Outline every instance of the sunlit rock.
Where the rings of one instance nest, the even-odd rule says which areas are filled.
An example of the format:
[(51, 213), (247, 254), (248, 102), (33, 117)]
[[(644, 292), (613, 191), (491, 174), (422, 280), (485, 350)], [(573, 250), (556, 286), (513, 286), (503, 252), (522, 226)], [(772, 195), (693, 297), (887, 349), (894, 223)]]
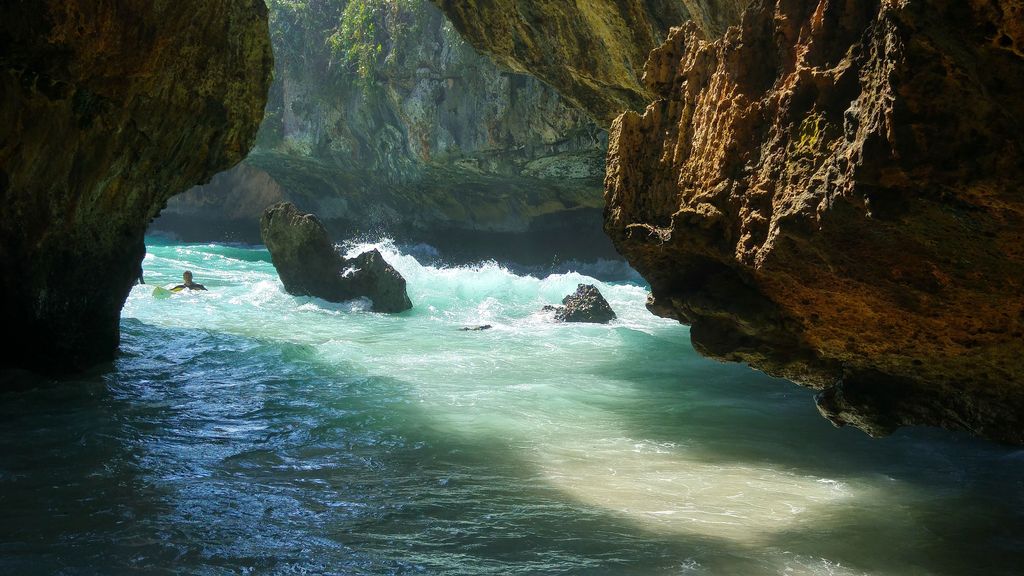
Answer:
[(1024, 17), (1018, 0), (889, 2), (805, 0), (749, 3), (719, 0), (687, 2), (667, 40), (656, 49), (653, 2), (617, 2), (632, 9), (594, 18), (589, 5), (537, 0), (487, 3), (436, 1), (475, 45), (518, 69), (537, 73), (597, 118), (608, 118), (646, 98), (644, 113), (625, 111), (611, 126), (606, 182), (605, 228), (618, 249), (652, 286), (651, 311), (690, 324), (694, 346), (706, 356), (740, 362), (824, 391), (818, 406), (831, 421), (883, 435), (902, 425), (935, 425), (1014, 443), (1024, 443), (1024, 196), (1024, 56)]

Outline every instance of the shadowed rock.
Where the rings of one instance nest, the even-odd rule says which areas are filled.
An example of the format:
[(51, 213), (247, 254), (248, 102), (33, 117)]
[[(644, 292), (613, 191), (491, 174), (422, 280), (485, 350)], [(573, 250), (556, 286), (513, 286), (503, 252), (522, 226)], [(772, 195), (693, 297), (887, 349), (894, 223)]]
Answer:
[(287, 291), (293, 295), (318, 297), (333, 302), (340, 302), (365, 297), (372, 299), (374, 311), (394, 313), (410, 309), (412, 305), (407, 294), (405, 279), (375, 250), (363, 253), (352, 259), (345, 259), (335, 248), (321, 222), (314, 214), (301, 213), (292, 203), (279, 203), (267, 209), (262, 216), (260, 224), (262, 238), (271, 254), (273, 263)]
[(16, 336), (0, 348), (0, 366), (29, 368), (49, 373), (78, 371), (114, 358), (119, 340), (119, 313), (140, 272), (146, 227), (170, 197), (239, 162), (251, 147), (263, 116), (272, 65), (266, 8), (262, 0), (183, 0), (174, 2), (43, 0), (35, 2), (0, 2), (0, 295), (0, 325)]
[(606, 323), (616, 319), (616, 315), (604, 297), (594, 285), (584, 284), (579, 284), (577, 290), (564, 298), (562, 302), (563, 306), (556, 307), (552, 306), (545, 306), (544, 311), (554, 311), (556, 320), (565, 322)]

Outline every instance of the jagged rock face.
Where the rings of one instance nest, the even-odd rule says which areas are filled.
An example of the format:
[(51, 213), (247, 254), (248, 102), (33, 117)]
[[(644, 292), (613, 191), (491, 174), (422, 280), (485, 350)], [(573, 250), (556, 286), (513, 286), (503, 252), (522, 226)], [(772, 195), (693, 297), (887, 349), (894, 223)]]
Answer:
[(169, 197), (240, 161), (252, 144), (263, 112), (272, 66), (266, 10), (262, 0), (152, 2), (139, 0), (104, 3), (71, 0), (0, 3), (0, 284), (0, 319), (11, 337), (0, 350), (0, 366), (20, 366), (53, 373), (79, 369), (113, 358), (118, 342), (119, 311), (139, 272), (146, 226)]
[(333, 302), (342, 302), (366, 296), (373, 301), (373, 310), (380, 312), (400, 312), (410, 309), (412, 305), (407, 293), (405, 279), (375, 250), (360, 254), (356, 258), (346, 259), (336, 250), (324, 226), (315, 215), (301, 212), (291, 203), (283, 202), (266, 209), (260, 221), (262, 239), (270, 252), (273, 263), (287, 291), (293, 295), (318, 297)]
[(563, 0), (433, 0), (450, 18), (458, 30), (471, 44), (511, 69), (535, 75), (556, 88), (567, 99), (606, 125), (624, 110), (644, 108), (656, 96), (641, 80), (642, 69), (650, 51), (662, 43), (671, 27), (692, 20), (713, 36), (737, 21), (740, 13), (751, 0), (600, 0), (584, 2), (567, 2)]
[[(645, 58), (644, 81), (636, 88), (622, 71), (607, 73), (578, 47), (595, 45), (588, 8), (545, 0), (483, 3), (436, 0), (476, 46), (515, 68), (536, 73), (600, 119), (647, 96), (654, 101), (642, 115), (628, 112), (615, 121), (610, 134), (604, 223), (617, 248), (652, 284), (651, 310), (690, 324), (694, 344), (704, 355), (742, 362), (820, 389), (818, 408), (837, 424), (850, 423), (878, 436), (908, 424), (939, 425), (1009, 442), (1024, 443), (1024, 376), (1019, 358), (1024, 357), (1024, 210), (1021, 187), (1024, 164), (1024, 5), (1018, 0), (828, 1), (684, 2), (691, 20)], [(636, 53), (605, 41), (607, 58), (636, 68)], [(620, 20), (643, 35), (655, 27), (642, 16)], [(747, 3), (742, 20), (732, 17)], [(721, 35), (720, 24), (736, 24)]]
[(790, 0), (751, 6), (740, 24), (712, 42), (692, 23), (674, 31), (666, 43), (652, 53), (645, 70), (645, 83), (660, 96), (643, 114), (625, 113), (612, 125), (606, 188), (606, 229), (619, 250), (652, 285), (651, 310), (690, 324), (694, 345), (707, 356), (736, 361), (819, 388), (819, 409), (837, 424), (850, 423), (879, 436), (901, 425), (937, 425), (1014, 443), (1024, 442), (1024, 102), (1024, 5), (1019, 0), (882, 2)]
[(211, 231), (227, 230), (235, 238), (256, 240), (258, 219), (247, 216), (282, 198), (318, 215), (334, 237), (384, 232), (400, 240), (438, 242), (446, 233), (476, 232), (525, 236), (544, 228), (562, 228), (561, 221), (589, 218), (589, 245), (601, 245), (606, 255), (615, 253), (600, 229), (606, 133), (583, 112), (565, 104), (556, 91), (531, 77), (501, 69), (462, 40), (441, 12), (427, 0), (400, 0), (385, 2), (334, 0), (301, 4), (273, 0), (270, 4), (276, 60), (275, 80), (258, 144), (248, 159), (234, 172), (172, 200), (156, 227), (192, 239), (210, 239)]

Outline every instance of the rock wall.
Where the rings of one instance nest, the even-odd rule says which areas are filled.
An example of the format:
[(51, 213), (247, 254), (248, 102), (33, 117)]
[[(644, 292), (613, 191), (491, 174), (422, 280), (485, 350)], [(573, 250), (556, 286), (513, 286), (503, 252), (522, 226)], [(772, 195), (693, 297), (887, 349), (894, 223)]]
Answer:
[(601, 245), (606, 255), (615, 253), (600, 229), (606, 133), (585, 114), (565, 104), (556, 91), (533, 78), (500, 68), (463, 41), (438, 9), (426, 0), (328, 0), (299, 7), (289, 2), (271, 2), (271, 26), (277, 58), (275, 80), (257, 146), (240, 168), (172, 201), (154, 228), (172, 231), (187, 239), (207, 239), (221, 231), (234, 239), (258, 241), (258, 212), (271, 203), (284, 199), (319, 215), (335, 237), (384, 232), (401, 239), (442, 243), (445, 237), (476, 233), (516, 236), (572, 228), (563, 224), (588, 223), (574, 229), (582, 248)]
[(1024, 366), (1024, 193), (1024, 61), (1019, 50), (1024, 13), (1019, 2), (847, 2), (841, 5), (822, 1), (767, 4), (752, 9), (723, 39), (708, 42), (693, 25), (674, 31), (669, 41), (651, 55), (646, 72), (647, 84), (662, 96), (641, 115), (626, 113), (614, 124), (607, 184), (606, 228), (621, 252), (652, 284), (651, 310), (690, 323), (694, 345), (707, 355), (750, 365), (822, 389), (818, 408), (836, 424), (852, 423), (877, 436), (907, 424), (942, 426), (1018, 443), (1024, 441)]
[(137, 277), (144, 252), (143, 233), (168, 198), (238, 162), (251, 147), (263, 112), (272, 64), (265, 7), (262, 0), (152, 2), (129, 0), (112, 3), (52, 0), (0, 3), (0, 284), (0, 318), (11, 338), (0, 350), (0, 364), (56, 372), (80, 369), (114, 357), (118, 341), (119, 311)]
[[(1013, 443), (1024, 443), (1024, 187), (1024, 8), (1019, 0), (937, 0), (883, 1), (781, 0), (754, 2), (722, 37), (704, 23), (687, 22), (650, 54), (645, 66), (643, 90), (655, 97), (643, 113), (625, 112), (611, 126), (604, 223), (617, 248), (652, 285), (651, 310), (690, 324), (695, 348), (714, 358), (741, 362), (822, 390), (818, 408), (836, 424), (853, 424), (879, 436), (903, 425), (936, 425)], [(521, 12), (545, 9), (546, 1), (516, 3)], [(508, 52), (508, 43), (497, 42), (491, 48)], [(515, 46), (529, 45), (529, 39), (516, 37)], [(558, 39), (557, 24), (546, 31)]]
[(533, 0), (526, 2), (514, 0), (433, 0), (452, 21), (460, 33), (475, 47), (513, 70), (534, 75), (553, 86), (568, 100), (606, 126), (626, 109), (641, 110), (656, 96), (640, 78), (649, 52), (664, 41), (671, 27), (690, 20), (710, 35), (718, 35), (729, 25), (738, 21), (740, 13), (751, 0), (593, 0), (586, 2), (566, 2), (562, 0)]

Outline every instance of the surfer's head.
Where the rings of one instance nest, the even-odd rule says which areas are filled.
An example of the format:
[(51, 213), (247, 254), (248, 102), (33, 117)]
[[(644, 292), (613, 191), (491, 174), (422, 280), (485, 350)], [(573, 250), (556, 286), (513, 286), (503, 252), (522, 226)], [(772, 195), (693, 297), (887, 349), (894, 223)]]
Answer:
[(183, 274), (183, 279), (185, 284), (191, 284), (193, 279), (193, 276), (191, 271), (186, 270)]

